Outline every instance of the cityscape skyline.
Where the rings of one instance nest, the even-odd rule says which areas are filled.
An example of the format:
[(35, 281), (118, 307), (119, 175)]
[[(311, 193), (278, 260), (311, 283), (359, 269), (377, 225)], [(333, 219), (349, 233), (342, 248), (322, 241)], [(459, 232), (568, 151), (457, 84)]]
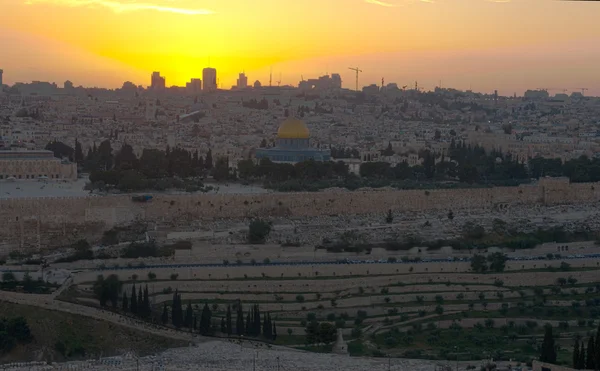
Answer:
[[(277, 76), (281, 75), (281, 84), (296, 84), (303, 76), (316, 76), (335, 71), (340, 73), (345, 87), (354, 77), (348, 66), (360, 66), (362, 85), (378, 84), (382, 77), (404, 85), (416, 80), (430, 90), (441, 80), (446, 86), (511, 95), (533, 87), (572, 88), (587, 86), (590, 94), (598, 95), (599, 78), (594, 68), (600, 60), (600, 53), (595, 46), (600, 40), (600, 26), (594, 20), (595, 3), (554, 2), (538, 0), (501, 3), (475, 0), (438, 1), (434, 3), (389, 1), (392, 6), (383, 6), (362, 1), (331, 1), (325, 7), (313, 0), (294, 5), (265, 0), (252, 7), (238, 0), (226, 3), (179, 1), (98, 1), (58, 0), (14, 1), (0, 0), (6, 19), (0, 33), (0, 46), (4, 55), (2, 69), (13, 71), (4, 78), (6, 84), (35, 80), (52, 81), (74, 80), (82, 85), (115, 88), (127, 80), (144, 84), (149, 73), (158, 70), (169, 77), (169, 85), (183, 86), (192, 78), (199, 77), (204, 66), (218, 69), (221, 87), (235, 86), (238, 73), (244, 70), (251, 80), (267, 81), (271, 70)], [(313, 26), (303, 30), (305, 20), (311, 20)], [(61, 27), (53, 27), (52, 22), (61, 23)], [(527, 19), (535, 11), (536, 19)]]

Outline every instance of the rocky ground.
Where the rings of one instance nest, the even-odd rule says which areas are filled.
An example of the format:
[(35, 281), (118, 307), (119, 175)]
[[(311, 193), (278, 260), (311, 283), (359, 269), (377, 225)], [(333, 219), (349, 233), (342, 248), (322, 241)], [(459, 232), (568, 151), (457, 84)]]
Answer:
[[(105, 358), (98, 360), (47, 365), (16, 364), (12, 367), (5, 365), (5, 370), (70, 370), (74, 371), (111, 370), (134, 370), (147, 371), (151, 370), (228, 371), (258, 370), (305, 371), (332, 371), (336, 370), (353, 371), (362, 371), (374, 369), (400, 371), (434, 371), (438, 365), (449, 365), (456, 366), (451, 362), (440, 362), (404, 359), (355, 358), (341, 355), (309, 353), (276, 347), (269, 349), (262, 345), (245, 342), (242, 346), (233, 342), (214, 341), (200, 344), (192, 347), (171, 349), (154, 356), (138, 358), (131, 354), (120, 357)], [(460, 370), (466, 370), (467, 364), (460, 364)]]

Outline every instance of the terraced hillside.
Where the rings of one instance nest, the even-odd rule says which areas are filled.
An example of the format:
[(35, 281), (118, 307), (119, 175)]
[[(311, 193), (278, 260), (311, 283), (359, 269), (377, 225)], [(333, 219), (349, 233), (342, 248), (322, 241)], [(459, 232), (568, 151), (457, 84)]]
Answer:
[[(330, 323), (332, 328), (342, 328), (351, 355), (399, 356), (411, 358), (472, 359), (491, 358), (527, 362), (538, 355), (545, 324), (551, 324), (558, 335), (562, 360), (568, 363), (573, 339), (596, 329), (600, 318), (600, 259), (559, 260), (507, 261), (503, 272), (473, 273), (469, 262), (465, 262), (284, 265), (226, 266), (215, 267), (144, 267), (75, 273), (73, 286), (61, 295), (61, 299), (99, 306), (94, 290), (94, 283), (100, 273), (105, 277), (115, 273), (123, 284), (123, 290), (128, 296), (134, 284), (137, 289), (148, 287), (152, 314), (149, 320), (161, 323), (166, 303), (168, 317), (165, 325), (170, 326), (174, 292), (180, 296), (184, 311), (189, 303), (194, 316), (200, 320), (205, 305), (210, 308), (212, 324), (211, 335), (228, 336), (220, 325), (229, 307), (233, 308), (233, 323), (237, 306), (241, 304), (245, 318), (251, 307), (257, 304), (263, 314), (268, 312), (277, 329), (275, 343), (319, 351), (330, 351), (333, 344), (313, 341), (307, 335), (312, 323)], [(181, 331), (191, 331), (183, 325)]]

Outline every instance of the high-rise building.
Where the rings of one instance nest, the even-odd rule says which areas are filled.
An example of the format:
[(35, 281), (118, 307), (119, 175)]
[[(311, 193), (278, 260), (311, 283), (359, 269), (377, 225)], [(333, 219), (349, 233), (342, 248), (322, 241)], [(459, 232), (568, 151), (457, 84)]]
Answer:
[(202, 89), (202, 81), (201, 79), (193, 78), (190, 82), (186, 83), (186, 89), (188, 93), (192, 94), (199, 93)]
[(151, 86), (150, 86), (152, 90), (161, 90), (165, 89), (166, 85), (166, 82), (165, 77), (161, 77), (160, 72), (153, 72), (151, 78)]
[(217, 90), (217, 73), (216, 69), (212, 68), (204, 68), (203, 71), (203, 90), (206, 91), (213, 91)]
[(4, 70), (0, 69), (0, 86), (4, 85), (3, 84), (3, 71)]
[(237, 81), (237, 88), (240, 89), (244, 89), (248, 87), (248, 79), (245, 73), (240, 73), (238, 78)]

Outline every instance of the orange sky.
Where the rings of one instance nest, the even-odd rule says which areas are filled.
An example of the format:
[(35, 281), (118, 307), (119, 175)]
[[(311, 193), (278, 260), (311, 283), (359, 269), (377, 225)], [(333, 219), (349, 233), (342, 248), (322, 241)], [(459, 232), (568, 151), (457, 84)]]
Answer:
[(413, 84), (416, 79), (424, 88), (432, 88), (442, 79), (442, 85), (485, 91), (496, 89), (505, 94), (520, 93), (527, 88), (568, 89), (586, 87), (600, 95), (600, 2), (565, 2), (549, 0), (513, 0), (506, 2), (479, 0), (253, 0), (0, 0), (0, 68), (4, 69), (4, 82), (40, 80), (61, 82), (70, 78), (75, 84), (117, 87), (127, 80), (148, 86), (150, 72), (157, 70), (167, 77), (167, 85), (182, 85), (192, 77), (201, 77), (202, 68), (209, 64), (217, 68), (221, 86), (227, 88), (234, 84), (237, 73), (245, 70), (251, 81), (259, 79), (266, 85), (271, 66), (275, 82), (282, 76), (282, 83), (298, 84), (301, 74), (306, 78), (329, 72), (341, 72), (345, 87), (354, 87), (354, 75), (347, 67), (358, 66), (365, 71), (361, 76), (361, 85), (380, 82), (382, 78), (400, 85)]

